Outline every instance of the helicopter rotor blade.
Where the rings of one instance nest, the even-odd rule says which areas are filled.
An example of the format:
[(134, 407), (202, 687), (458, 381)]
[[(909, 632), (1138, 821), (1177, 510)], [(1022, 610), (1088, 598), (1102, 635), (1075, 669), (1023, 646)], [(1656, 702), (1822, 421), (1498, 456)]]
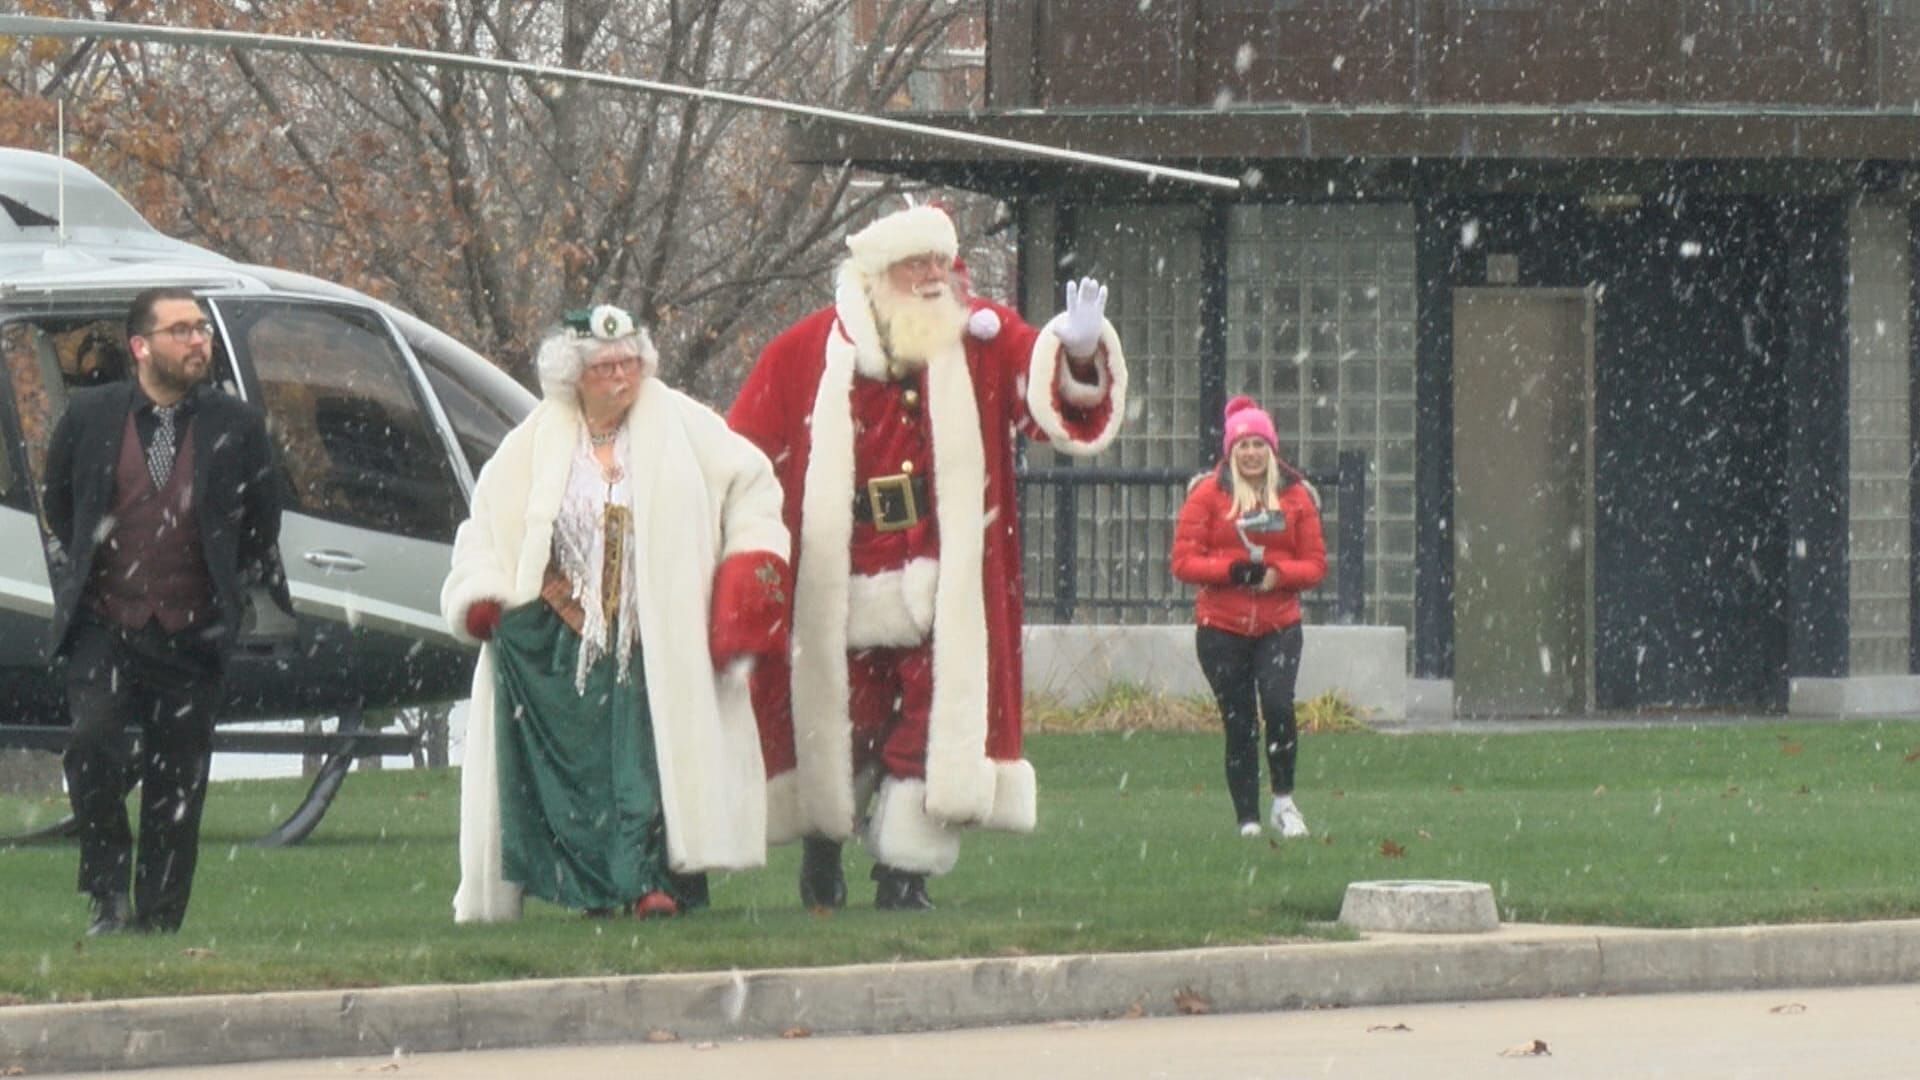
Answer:
[(892, 118), (666, 82), (582, 71), (575, 69), (396, 46), (261, 33), (34, 16), (0, 15), (0, 34), (28, 37), (126, 40), (175, 45), (208, 46), (391, 61), (515, 75), (521, 77), (720, 102), (750, 108), (988, 148), (1115, 171), (1233, 191), (1242, 189), (1240, 179), (994, 136), (954, 130)]

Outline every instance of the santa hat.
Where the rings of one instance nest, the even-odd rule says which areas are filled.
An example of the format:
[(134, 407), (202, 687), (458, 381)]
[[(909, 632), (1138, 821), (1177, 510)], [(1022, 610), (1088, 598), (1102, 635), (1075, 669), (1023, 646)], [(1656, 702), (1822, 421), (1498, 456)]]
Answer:
[(951, 219), (945, 211), (935, 206), (917, 206), (895, 212), (879, 219), (847, 237), (846, 242), (853, 266), (864, 275), (878, 276), (894, 263), (906, 258), (932, 253), (948, 259), (956, 258), (958, 251), (957, 235)]
[(1263, 439), (1278, 456), (1279, 450), (1276, 430), (1268, 414), (1259, 408), (1253, 398), (1243, 395), (1237, 395), (1228, 401), (1224, 411), (1225, 421), (1224, 426), (1223, 453), (1230, 453), (1233, 446), (1240, 439), (1251, 436)]

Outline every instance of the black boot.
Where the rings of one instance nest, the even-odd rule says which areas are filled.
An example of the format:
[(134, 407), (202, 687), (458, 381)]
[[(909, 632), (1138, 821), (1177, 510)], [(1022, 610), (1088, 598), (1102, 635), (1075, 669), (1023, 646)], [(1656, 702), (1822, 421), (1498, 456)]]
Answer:
[(904, 871), (882, 864), (875, 864), (870, 877), (876, 882), (875, 907), (880, 910), (931, 910), (935, 907), (926, 890), (926, 874)]
[(829, 839), (809, 837), (803, 841), (803, 856), (799, 874), (799, 891), (803, 907), (809, 910), (820, 909), (837, 909), (843, 907), (847, 898), (847, 888), (841, 864), (841, 842)]

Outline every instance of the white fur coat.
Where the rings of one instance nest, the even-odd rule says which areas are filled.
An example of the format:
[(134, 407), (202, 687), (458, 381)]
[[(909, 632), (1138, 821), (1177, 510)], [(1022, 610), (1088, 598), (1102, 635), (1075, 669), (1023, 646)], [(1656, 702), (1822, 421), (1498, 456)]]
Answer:
[[(723, 559), (743, 552), (770, 551), (785, 559), (790, 543), (781, 516), (781, 490), (765, 456), (706, 406), (649, 377), (629, 415), (627, 473), (635, 509), (636, 565), (644, 671), (654, 727), (670, 863), (679, 872), (753, 867), (764, 863), (766, 844), (764, 766), (743, 671), (716, 673), (708, 651), (709, 606), (715, 570)], [(538, 598), (559, 506), (581, 434), (582, 418), (571, 402), (549, 397), (507, 437), (478, 478), (469, 518), (459, 529), (440, 604), (455, 635), (467, 641), (466, 612), (474, 602), (491, 598), (510, 608)], [(461, 784), (461, 882), (453, 902), (459, 922), (503, 920), (519, 916), (521, 889), (501, 876), (500, 812), (494, 737), (495, 682), (490, 648), (482, 647), (474, 677)]]

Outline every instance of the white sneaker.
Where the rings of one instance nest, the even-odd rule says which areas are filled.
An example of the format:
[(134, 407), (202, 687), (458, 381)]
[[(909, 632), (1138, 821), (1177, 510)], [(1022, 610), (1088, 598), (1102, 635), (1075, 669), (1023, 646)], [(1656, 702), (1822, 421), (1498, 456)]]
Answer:
[(1243, 837), (1258, 837), (1262, 831), (1261, 826), (1256, 822), (1246, 822), (1241, 824), (1238, 828), (1239, 835)]
[(1311, 834), (1298, 808), (1290, 801), (1275, 800), (1270, 817), (1272, 827), (1278, 831), (1283, 838), (1304, 838)]

